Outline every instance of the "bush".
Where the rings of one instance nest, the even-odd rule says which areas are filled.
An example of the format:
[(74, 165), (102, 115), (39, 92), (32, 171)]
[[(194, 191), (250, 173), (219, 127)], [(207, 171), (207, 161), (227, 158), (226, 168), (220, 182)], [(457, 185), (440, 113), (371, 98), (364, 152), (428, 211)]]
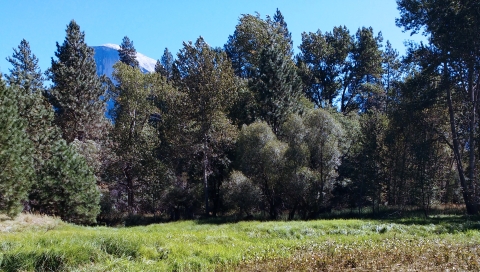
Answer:
[(248, 216), (250, 216), (254, 210), (260, 204), (261, 198), (261, 190), (249, 179), (239, 171), (233, 171), (230, 177), (225, 184), (222, 185), (223, 197), (225, 205), (229, 210), (237, 212), (241, 214), (244, 213)]

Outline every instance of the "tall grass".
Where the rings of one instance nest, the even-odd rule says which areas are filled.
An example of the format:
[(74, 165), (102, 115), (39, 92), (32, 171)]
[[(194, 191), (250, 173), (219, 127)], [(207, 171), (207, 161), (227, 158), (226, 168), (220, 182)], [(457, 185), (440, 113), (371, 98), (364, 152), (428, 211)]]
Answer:
[(221, 224), (214, 221), (187, 221), (128, 228), (82, 227), (60, 223), (53, 227), (11, 228), (7, 231), (1, 226), (9, 220), (0, 221), (0, 270), (5, 271), (204, 271), (223, 270), (260, 271), (359, 270), (423, 270), (429, 267), (442, 270), (454, 267), (463, 270), (480, 270), (480, 222), (458, 217), (449, 217), (428, 220), (414, 219), (391, 221), (361, 220), (331, 220), (280, 222), (261, 222), (257, 221)]

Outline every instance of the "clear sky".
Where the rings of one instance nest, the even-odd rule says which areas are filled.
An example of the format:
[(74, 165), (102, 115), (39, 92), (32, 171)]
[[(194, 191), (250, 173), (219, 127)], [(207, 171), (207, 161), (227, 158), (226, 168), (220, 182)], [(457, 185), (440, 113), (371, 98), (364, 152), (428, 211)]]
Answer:
[(345, 25), (353, 35), (360, 26), (373, 27), (375, 33), (382, 31), (385, 43), (388, 39), (401, 54), (405, 53), (404, 40), (416, 39), (395, 26), (395, 20), (399, 15), (395, 0), (229, 0), (153, 0), (147, 1), (103, 0), (0, 0), (2, 11), (0, 18), (0, 72), (7, 73), (11, 66), (4, 58), (13, 54), (12, 48), (17, 47), (23, 38), (29, 41), (32, 51), (39, 59), (40, 68), (44, 71), (48, 68), (56, 50), (55, 42), (64, 43), (66, 25), (74, 18), (86, 35), (86, 43), (91, 46), (113, 43), (120, 44), (123, 37), (127, 36), (132, 40), (137, 51), (154, 59), (160, 59), (166, 46), (175, 55), (182, 46), (183, 41), (195, 41), (201, 34), (211, 46), (223, 46), (233, 32), (241, 14), (251, 14), (260, 13), (261, 17), (274, 14), (279, 7), (292, 34), (295, 50), (298, 52), (302, 32), (331, 31), (334, 26)]

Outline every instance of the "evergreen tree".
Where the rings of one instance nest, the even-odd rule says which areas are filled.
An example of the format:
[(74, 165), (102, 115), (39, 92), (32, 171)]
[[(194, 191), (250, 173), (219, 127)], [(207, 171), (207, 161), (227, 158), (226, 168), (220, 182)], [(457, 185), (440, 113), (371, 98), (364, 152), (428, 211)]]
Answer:
[(375, 38), (372, 28), (363, 27), (357, 31), (351, 53), (349, 72), (344, 83), (342, 91), (340, 95), (341, 111), (346, 113), (357, 110), (365, 112), (369, 109), (380, 108), (379, 104), (383, 98), (384, 92), (381, 84), (382, 68), (382, 58), (381, 43), (383, 39), (380, 32)]
[(237, 88), (233, 71), (230, 61), (225, 52), (213, 49), (200, 36), (195, 43), (185, 43), (177, 56), (174, 67), (174, 77), (176, 85), (184, 96), (184, 115), (186, 119), (182, 121), (187, 137), (191, 139), (185, 142), (191, 147), (189, 156), (200, 159), (193, 164), (196, 169), (201, 169), (201, 179), (204, 185), (205, 205), (206, 214), (209, 214), (210, 187), (217, 189), (221, 187), (208, 178), (218, 173), (213, 169), (215, 165), (220, 169), (227, 168), (229, 161), (227, 154), (233, 147), (236, 130), (227, 117), (227, 112), (235, 98), (237, 93)]
[(169, 52), (168, 48), (165, 48), (163, 55), (162, 54), (161, 60), (157, 60), (157, 62), (155, 66), (155, 72), (156, 72), (167, 78), (167, 80), (171, 80), (173, 75), (173, 66), (174, 62), (173, 55)]
[(478, 161), (478, 135), (479, 127), (478, 116), (479, 112), (478, 101), (480, 89), (478, 84), (479, 80), (478, 60), (480, 55), (480, 23), (479, 19), (480, 5), (478, 1), (472, 0), (459, 1), (449, 0), (436, 1), (432, 0), (399, 0), (397, 2), (401, 17), (396, 21), (397, 25), (414, 34), (422, 30), (424, 35), (428, 37), (429, 45), (422, 45), (411, 51), (418, 56), (418, 62), (424, 75), (439, 79), (436, 88), (446, 103), (448, 109), (451, 139), (447, 139), (453, 151), (458, 175), (465, 205), (469, 214), (476, 214), (480, 211), (479, 190), (475, 189), (479, 186), (477, 169)]
[(383, 72), (382, 81), (383, 87), (385, 91), (387, 99), (385, 106), (386, 106), (386, 111), (388, 111), (388, 107), (391, 102), (396, 99), (398, 95), (396, 92), (398, 88), (397, 87), (398, 83), (401, 82), (401, 64), (398, 51), (394, 49), (389, 41), (387, 41), (385, 49), (383, 53)]
[(455, 181), (451, 178), (454, 172), (451, 164), (454, 160), (445, 140), (446, 133), (439, 137), (439, 132), (449, 131), (447, 113), (444, 108), (443, 101), (436, 100), (436, 91), (430, 84), (437, 79), (417, 73), (407, 77), (403, 82), (397, 83), (398, 87), (395, 91), (397, 95), (390, 105), (389, 114), (389, 124), (385, 144), (387, 150), (385, 159), (387, 172), (387, 200), (390, 205), (414, 205), (424, 210), (426, 217), (431, 204), (437, 201), (452, 202), (452, 188), (456, 188), (451, 184)]
[(37, 203), (37, 211), (46, 214), (58, 216), (66, 221), (79, 224), (92, 224), (96, 222), (96, 217), (100, 211), (100, 194), (96, 184), (96, 179), (91, 169), (87, 164), (83, 156), (78, 153), (73, 146), (68, 144), (63, 139), (55, 142), (52, 148), (52, 157), (47, 163), (42, 182), (34, 186), (36, 192), (31, 196)]
[(361, 150), (357, 159), (357, 176), (355, 177), (357, 198), (357, 206), (360, 210), (367, 203), (371, 205), (373, 214), (378, 209), (381, 199), (381, 195), (386, 182), (385, 163), (386, 148), (384, 144), (386, 131), (388, 124), (388, 120), (385, 115), (377, 111), (371, 111), (362, 116), (360, 124), (361, 126), (361, 137), (359, 138)]
[(133, 42), (126, 36), (125, 36), (122, 41), (120, 48), (118, 51), (119, 53), (120, 61), (132, 67), (137, 68), (139, 67), (139, 63), (137, 59), (136, 58), (136, 51), (134, 47)]
[(101, 98), (105, 91), (99, 78), (96, 73), (96, 66), (94, 58), (94, 50), (86, 44), (84, 40), (85, 36), (84, 32), (81, 32), (78, 24), (72, 20), (68, 25), (66, 31), (66, 38), (62, 45), (57, 43), (57, 52), (55, 52), (56, 60), (52, 58), (51, 67), (47, 72), (49, 78), (53, 83), (52, 89), (49, 92), (49, 98), (55, 109), (56, 113), (56, 123), (60, 128), (64, 138), (69, 144), (76, 138), (82, 141), (88, 139), (97, 140), (103, 137), (106, 124), (106, 120), (104, 116), (105, 108), (104, 102)]
[(31, 52), (28, 42), (22, 39), (17, 51), (15, 48), (13, 56), (6, 59), (14, 66), (6, 77), (10, 85), (14, 85), (18, 90), (17, 104), (20, 116), (26, 120), (26, 128), (27, 134), (33, 145), (34, 149), (34, 162), (36, 173), (36, 177), (39, 178), (45, 162), (49, 159), (52, 143), (59, 137), (59, 132), (53, 123), (54, 121), (54, 113), (52, 108), (44, 96), (43, 79), (42, 74), (38, 65), (38, 59)]
[(6, 87), (2, 79), (0, 77), (0, 171), (0, 212), (6, 213), (9, 217), (14, 217), (23, 210), (23, 201), (27, 199), (34, 175), (33, 170), (32, 147), (25, 130), (25, 121), (20, 115), (18, 111), (17, 101), (19, 93), (18, 89), (11, 87)]
[(38, 60), (34, 54), (32, 54), (29, 43), (24, 39), (23, 39), (17, 49), (13, 49), (14, 52), (12, 57), (7, 57), (7, 61), (11, 63), (14, 69), (9, 69), (10, 75), (5, 74), (5, 77), (9, 85), (16, 85), (22, 87), (25, 91), (27, 93), (39, 92), (43, 91), (43, 81), (44, 79), (38, 65)]
[[(29, 206), (32, 210), (60, 216), (66, 220), (78, 223), (90, 223), (95, 222), (95, 218), (98, 213), (98, 194), (95, 195), (96, 190), (95, 178), (81, 156), (70, 146), (60, 139), (60, 132), (54, 124), (54, 111), (44, 96), (43, 79), (37, 64), (38, 60), (31, 53), (28, 43), (23, 39), (18, 50), (14, 50), (13, 57), (7, 59), (15, 66), (8, 78), (11, 85), (17, 90), (15, 95), (19, 115), (25, 122), (26, 138), (31, 141), (33, 148), (29, 158), (33, 163), (34, 174), (29, 177), (33, 186), (29, 190)], [(68, 186), (78, 186), (72, 189)], [(16, 188), (21, 192), (21, 188)]]
[(257, 75), (250, 81), (250, 87), (256, 97), (258, 112), (257, 118), (266, 122), (271, 126), (275, 134), (278, 135), (280, 126), (290, 114), (302, 111), (302, 105), (300, 101), (302, 97), (302, 86), (301, 81), (297, 74), (295, 65), (289, 57), (282, 53), (281, 49), (275, 45), (272, 40), (272, 44), (263, 50), (261, 54)]
[(254, 15), (244, 15), (240, 18), (235, 30), (234, 34), (229, 36), (228, 41), (224, 46), (225, 51), (232, 62), (232, 66), (236, 75), (242, 78), (252, 78), (259, 66), (261, 51), (273, 43), (281, 50), (282, 54), (291, 57), (292, 55), (292, 42), (285, 22), (280, 12), (278, 11), (273, 21), (268, 16), (266, 20), (260, 18), (260, 14)]
[(278, 33), (281, 35), (283, 35), (285, 41), (289, 43), (291, 50), (293, 50), (293, 41), (291, 36), (291, 32), (289, 32), (288, 28), (283, 15), (277, 7), (276, 13), (274, 15), (273, 20), (274, 24), (277, 24), (278, 26)]

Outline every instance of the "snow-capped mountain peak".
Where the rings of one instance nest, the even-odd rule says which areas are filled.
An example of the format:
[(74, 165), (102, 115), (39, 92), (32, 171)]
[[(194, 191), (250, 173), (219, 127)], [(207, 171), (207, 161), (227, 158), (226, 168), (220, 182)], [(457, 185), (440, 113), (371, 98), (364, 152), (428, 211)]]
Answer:
[(100, 46), (103, 46), (117, 50), (121, 49), (120, 48), (120, 46), (116, 44), (107, 43)]
[[(94, 57), (97, 65), (97, 75), (105, 75), (111, 78), (113, 70), (113, 65), (120, 60), (119, 59), (118, 50), (120, 49), (120, 45), (108, 43), (100, 46), (93, 46), (95, 53)], [(140, 70), (145, 73), (153, 72), (156, 64), (156, 60), (137, 52), (136, 57), (139, 63)]]

